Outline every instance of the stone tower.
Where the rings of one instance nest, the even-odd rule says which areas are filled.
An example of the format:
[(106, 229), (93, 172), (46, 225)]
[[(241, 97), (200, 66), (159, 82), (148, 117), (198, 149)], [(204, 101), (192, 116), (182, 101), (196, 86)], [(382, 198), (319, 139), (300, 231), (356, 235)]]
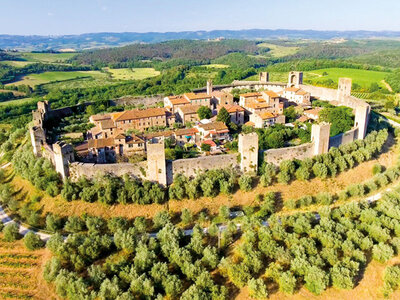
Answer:
[(34, 126), (30, 128), (30, 134), (33, 151), (36, 156), (41, 156), (41, 153), (43, 145), (46, 143), (46, 136), (43, 127), (39, 126)]
[(165, 186), (167, 183), (166, 165), (164, 145), (164, 141), (157, 143), (147, 143), (147, 164), (148, 166), (147, 177), (150, 181), (154, 181)]
[(370, 107), (368, 104), (364, 103), (360, 103), (355, 109), (355, 120), (354, 127), (358, 127), (358, 134), (357, 139), (364, 139), (365, 135), (366, 135), (369, 118), (370, 111)]
[(312, 125), (311, 138), (311, 142), (314, 143), (314, 153), (312, 154), (317, 155), (327, 153), (329, 149), (330, 127), (330, 123), (328, 123), (322, 122), (324, 123), (314, 124)]
[(350, 78), (339, 78), (338, 87), (337, 98), (338, 102), (345, 102), (347, 97), (351, 96), (352, 83), (352, 79)]
[(296, 87), (298, 88), (302, 83), (303, 85), (303, 72), (302, 72), (293, 71), (289, 73), (288, 80), (288, 87)]
[(56, 142), (53, 146), (54, 158), (54, 162), (56, 171), (61, 175), (63, 179), (69, 176), (69, 163), (75, 162), (74, 157), (74, 153), (72, 145), (64, 143), (65, 142)]
[(207, 95), (211, 95), (211, 94), (213, 91), (213, 85), (212, 80), (208, 80), (207, 83)]
[(258, 137), (257, 133), (251, 133), (249, 134), (240, 134), (238, 144), (239, 152), (241, 156), (240, 165), (241, 170), (243, 173), (252, 172), (256, 173), (258, 168), (258, 149), (259, 151)]
[(261, 72), (259, 75), (259, 81), (263, 83), (265, 83), (269, 82), (269, 73), (267, 72)]

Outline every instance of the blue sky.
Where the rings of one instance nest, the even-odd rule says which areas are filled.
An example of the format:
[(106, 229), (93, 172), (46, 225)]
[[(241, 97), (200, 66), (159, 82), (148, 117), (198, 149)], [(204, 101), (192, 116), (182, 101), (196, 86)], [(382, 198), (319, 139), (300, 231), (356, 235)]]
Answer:
[(93, 32), (131, 32), (205, 30), (222, 29), (248, 29), (252, 28), (271, 29), (357, 30), (400, 30), (400, 0), (338, 0), (334, 1), (320, 0), (178, 0), (22, 0), (0, 0), (0, 34), (17, 34), (26, 35), (35, 34), (46, 35), (75, 34)]

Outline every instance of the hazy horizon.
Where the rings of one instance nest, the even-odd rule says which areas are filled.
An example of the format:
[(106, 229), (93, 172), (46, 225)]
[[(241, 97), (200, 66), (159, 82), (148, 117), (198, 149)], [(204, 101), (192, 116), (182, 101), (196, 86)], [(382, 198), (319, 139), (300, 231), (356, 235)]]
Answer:
[(44, 0), (39, 2), (26, 0), (4, 0), (2, 4), (2, 11), (7, 13), (3, 14), (0, 20), (0, 34), (19, 35), (75, 35), (89, 33), (99, 33), (108, 32), (112, 33), (131, 32), (143, 33), (152, 32), (210, 31), (217, 30), (281, 29), (294, 30), (337, 31), (400, 31), (400, 23), (396, 14), (400, 9), (400, 2), (392, 0), (380, 1), (367, 0), (363, 1), (352, 1), (340, 0), (328, 5), (322, 1), (312, 0), (299, 1), (291, 0), (283, 2), (249, 0), (245, 2), (234, 0), (209, 1), (179, 0), (172, 1), (152, 0), (144, 2), (136, 0), (128, 1), (116, 0), (56, 1)]

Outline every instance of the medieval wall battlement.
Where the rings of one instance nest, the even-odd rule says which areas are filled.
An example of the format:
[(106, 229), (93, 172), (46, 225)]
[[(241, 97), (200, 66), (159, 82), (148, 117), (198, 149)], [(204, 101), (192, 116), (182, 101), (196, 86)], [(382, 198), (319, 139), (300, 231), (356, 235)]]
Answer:
[[(91, 178), (100, 173), (121, 176), (125, 174), (138, 178), (158, 182), (164, 185), (172, 183), (174, 175), (181, 173), (189, 177), (193, 177), (200, 171), (225, 168), (233, 168), (244, 173), (257, 171), (259, 151), (257, 134), (239, 135), (239, 154), (229, 154), (171, 161), (166, 161), (163, 142), (147, 145), (148, 153), (147, 161), (133, 164), (128, 163), (108, 164), (76, 163), (74, 159), (72, 146), (64, 143), (56, 143), (50, 146), (46, 141), (46, 123), (49, 119), (66, 117), (72, 114), (83, 105), (51, 110), (48, 102), (39, 102), (37, 110), (33, 112), (33, 125), (30, 132), (33, 149), (35, 155), (44, 157), (50, 160), (63, 178), (69, 176), (73, 181), (84, 175)], [(235, 88), (264, 89), (279, 91), (289, 85), (297, 86), (310, 93), (314, 97), (331, 102), (334, 105), (342, 105), (352, 107), (355, 113), (355, 123), (352, 130), (334, 137), (329, 137), (330, 124), (313, 124), (311, 143), (290, 147), (261, 151), (263, 159), (267, 162), (279, 165), (281, 161), (295, 158), (302, 159), (327, 152), (329, 148), (339, 146), (365, 137), (371, 107), (361, 99), (351, 96), (351, 79), (340, 79), (338, 90), (312, 86), (302, 84), (302, 72), (290, 72), (289, 77), (289, 83), (269, 82), (269, 73), (262, 73), (259, 81), (235, 81), (230, 85), (213, 86), (214, 90), (230, 91)], [(145, 98), (144, 103), (158, 103), (159, 97)], [(121, 99), (117, 104), (127, 104), (131, 101), (125, 102)], [(195, 91), (206, 91), (206, 87)]]

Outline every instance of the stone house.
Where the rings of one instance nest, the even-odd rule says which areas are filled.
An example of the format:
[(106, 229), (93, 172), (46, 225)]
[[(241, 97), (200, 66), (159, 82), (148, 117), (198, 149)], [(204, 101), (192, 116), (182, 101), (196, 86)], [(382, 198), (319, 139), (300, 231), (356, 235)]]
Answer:
[(164, 108), (151, 108), (143, 110), (132, 110), (120, 112), (112, 114), (112, 118), (118, 128), (123, 130), (134, 129), (138, 130), (143, 131), (151, 127), (164, 127), (168, 126), (167, 119), (167, 114)]
[(210, 139), (221, 140), (225, 140), (229, 139), (229, 130), (227, 126), (222, 122), (216, 121), (218, 122), (212, 122), (204, 124), (199, 124), (195, 127), (198, 131), (199, 138), (201, 141)]
[(164, 107), (173, 113), (176, 113), (178, 108), (187, 105), (191, 105), (191, 102), (182, 95), (177, 95), (179, 96), (169, 96), (164, 98)]
[(307, 110), (305, 110), (303, 114), (310, 119), (317, 120), (319, 119), (319, 114), (322, 110), (324, 108), (319, 107), (315, 107), (315, 108)]
[(219, 107), (218, 111), (223, 107), (227, 110), (230, 115), (231, 119), (231, 123), (232, 122), (238, 125), (243, 125), (244, 123), (245, 113), (245, 109), (242, 107), (236, 104), (226, 104)]
[(254, 113), (250, 115), (250, 121), (252, 125), (253, 123), (255, 128), (265, 128), (273, 125), (277, 123), (284, 124), (285, 122), (285, 116), (283, 115), (274, 114), (274, 113), (268, 111), (264, 111), (259, 113)]
[(240, 94), (239, 105), (243, 107), (245, 107), (250, 103), (254, 103), (257, 99), (261, 98), (262, 94), (258, 92), (248, 92), (250, 93)]
[(184, 106), (178, 107), (176, 115), (177, 120), (178, 120), (184, 124), (187, 122), (195, 122), (199, 121), (199, 117), (197, 113), (198, 109), (202, 106), (198, 105), (188, 105)]
[(183, 146), (188, 143), (196, 143), (196, 137), (198, 133), (198, 130), (195, 128), (185, 128), (183, 129), (179, 129), (174, 132), (174, 137), (177, 145), (182, 146)]
[(206, 93), (196, 93), (190, 92), (192, 93), (186, 93), (183, 95), (185, 99), (186, 99), (193, 105), (197, 105), (206, 106), (211, 108), (211, 100), (212, 96)]
[(298, 87), (288, 87), (283, 90), (283, 97), (287, 99), (288, 101), (293, 102), (299, 105), (306, 106), (312, 105), (311, 104), (311, 94)]

